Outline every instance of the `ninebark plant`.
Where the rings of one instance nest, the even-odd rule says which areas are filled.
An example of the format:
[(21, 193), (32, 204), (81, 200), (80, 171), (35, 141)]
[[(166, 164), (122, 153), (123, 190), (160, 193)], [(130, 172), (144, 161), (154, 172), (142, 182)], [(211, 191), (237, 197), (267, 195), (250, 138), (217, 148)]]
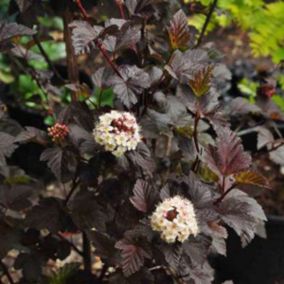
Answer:
[[(100, 22), (88, 12), (80, 1), (36, 1), (46, 12), (58, 14), (64, 21), (64, 40), (66, 44), (68, 79), (63, 79), (41, 46), (41, 39), (36, 30), (15, 22), (8, 21), (0, 23), (0, 48), (18, 68), (30, 75), (46, 95), (50, 113), (54, 114), (55, 124), (46, 130), (12, 124), (5, 107), (1, 108), (1, 120), (6, 127), (1, 126), (0, 141), (0, 256), (1, 260), (0, 273), (11, 283), (16, 283), (5, 257), (12, 250), (17, 252), (13, 268), (22, 271), (20, 283), (211, 283), (215, 275), (207, 258), (217, 254), (226, 255), (226, 242), (229, 226), (238, 234), (244, 247), (257, 235), (261, 234), (266, 218), (261, 207), (250, 194), (251, 190), (268, 187), (266, 179), (254, 171), (250, 154), (244, 151), (241, 141), (232, 130), (223, 108), (222, 92), (231, 74), (221, 62), (220, 55), (208, 45), (202, 47), (202, 40), (188, 24), (186, 14), (168, 0), (126, 0), (112, 2), (120, 17)], [(28, 176), (11, 162), (10, 157), (26, 143), (39, 143), (45, 148), (38, 160), (39, 164), (45, 163), (54, 175), (58, 189), (50, 193), (41, 181)], [(33, 69), (29, 63), (31, 52), (18, 44), (17, 38), (24, 35), (31, 37), (50, 67), (48, 72)], [(93, 65), (94, 72), (91, 76), (93, 86), (89, 94), (82, 97), (84, 86), (79, 79), (78, 56)], [(47, 268), (51, 260), (66, 260), (72, 251), (79, 255), (81, 262), (68, 264), (51, 276)], [(32, 0), (17, 0), (15, 4), (22, 20), (35, 8)], [(73, 95), (69, 105), (58, 99), (63, 88), (68, 88)], [(104, 265), (96, 272), (91, 266), (99, 257)], [(112, 107), (103, 103), (102, 98), (113, 94)], [(82, 236), (82, 245), (72, 242), (72, 236)], [(97, 16), (102, 6), (97, 5)]]

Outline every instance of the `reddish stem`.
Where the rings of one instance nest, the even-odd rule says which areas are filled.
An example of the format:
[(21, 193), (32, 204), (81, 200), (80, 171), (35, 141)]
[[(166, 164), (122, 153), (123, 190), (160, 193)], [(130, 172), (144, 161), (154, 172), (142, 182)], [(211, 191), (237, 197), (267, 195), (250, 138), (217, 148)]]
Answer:
[(119, 72), (118, 68), (110, 58), (108, 54), (107, 53), (107, 52), (100, 42), (96, 39), (95, 42), (96, 45), (102, 54), (105, 59), (111, 67), (116, 74), (122, 79), (124, 79), (120, 72)]
[(118, 7), (120, 12), (121, 18), (126, 19), (123, 6), (122, 1), (116, 0), (115, 1)]
[(218, 205), (222, 202), (222, 201), (228, 194), (229, 193), (234, 189), (234, 185), (232, 185), (229, 189), (224, 192), (223, 193), (219, 198), (215, 200), (213, 204), (217, 206)]
[(90, 17), (87, 12), (83, 6), (81, 2), (81, 0), (76, 0), (76, 3), (78, 7), (80, 10), (80, 11), (84, 17), (84, 18), (89, 19)]
[[(113, 62), (107, 53), (106, 49), (103, 46), (98, 40), (99, 39), (95, 39), (95, 44), (102, 54), (105, 59), (111, 67), (116, 74), (122, 79), (123, 79), (123, 77), (119, 71), (117, 67)], [(90, 18), (83, 6), (81, 2), (81, 0), (76, 0), (76, 3), (81, 13), (85, 19), (86, 20), (88, 21)]]

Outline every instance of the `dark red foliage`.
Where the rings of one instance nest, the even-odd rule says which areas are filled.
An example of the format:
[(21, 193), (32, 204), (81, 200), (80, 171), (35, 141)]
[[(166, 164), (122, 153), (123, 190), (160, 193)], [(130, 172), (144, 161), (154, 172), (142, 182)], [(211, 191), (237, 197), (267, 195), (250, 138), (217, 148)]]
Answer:
[[(235, 230), (245, 246), (251, 241), (266, 219), (261, 207), (249, 193), (254, 188), (268, 188), (267, 180), (251, 169), (253, 164), (250, 154), (244, 150), (241, 140), (230, 125), (230, 116), (257, 111), (260, 116), (260, 107), (250, 105), (244, 100), (234, 100), (229, 110), (223, 106), (223, 95), (231, 75), (209, 45), (196, 48), (195, 30), (188, 26), (186, 14), (170, 0), (135, 0), (113, 1), (109, 19), (104, 21), (99, 16), (104, 7), (93, 1), (89, 10), (83, 1), (45, 1), (19, 0), (14, 3), (17, 11), (11, 19), (17, 18), (19, 22), (0, 22), (0, 49), (18, 72), (27, 72), (39, 87), (48, 103), (48, 113), (58, 122), (46, 130), (33, 127), (23, 127), (9, 117), (6, 108), (0, 108), (0, 258), (4, 260), (10, 250), (18, 250), (14, 268), (22, 271), (20, 283), (48, 283), (53, 276), (46, 273), (49, 260), (66, 260), (73, 249), (81, 258), (76, 265), (68, 264), (56, 273), (68, 283), (143, 283), (212, 283), (215, 274), (207, 259), (214, 253), (226, 255), (227, 225)], [(159, 203), (177, 195), (189, 200), (194, 208), (200, 233), (195, 238), (192, 234), (185, 242), (166, 243), (151, 226), (150, 218)], [(106, 138), (99, 146), (92, 130), (99, 121), (99, 117), (112, 109), (133, 114), (141, 129), (142, 139), (134, 150), (125, 152), (119, 159), (112, 154), (111, 143), (123, 143)], [(49, 60), (40, 44), (49, 34), (49, 28), (42, 28), (38, 21), (39, 15), (48, 13), (64, 19), (64, 40), (67, 52), (66, 71), (68, 78), (63, 78), (57, 66)], [(35, 167), (45, 164), (56, 190), (50, 191), (40, 178), (30, 177), (13, 162), (13, 153), (22, 149), (22, 144), (36, 144), (44, 148)], [(28, 48), (36, 43), (49, 68), (45, 71), (35, 69), (30, 61), (35, 55)], [(110, 133), (133, 132), (133, 128), (122, 119), (111, 121)], [(259, 147), (274, 147), (273, 135), (262, 129)], [(164, 212), (163, 217), (174, 224), (181, 216), (176, 207)], [(81, 55), (87, 70), (88, 86), (81, 80), (77, 55)], [(30, 41), (25, 47), (28, 52), (20, 53), (22, 47), (16, 39), (20, 36), (28, 36)], [(103, 268), (95, 274), (91, 263), (98, 257), (104, 262)], [(259, 91), (267, 97), (274, 95), (273, 87), (264, 85)], [(82, 246), (71, 241), (74, 235), (82, 235)], [(67, 92), (70, 96), (71, 103), (62, 96)], [(9, 279), (9, 267), (4, 272)], [(109, 148), (100, 147), (104, 142)]]

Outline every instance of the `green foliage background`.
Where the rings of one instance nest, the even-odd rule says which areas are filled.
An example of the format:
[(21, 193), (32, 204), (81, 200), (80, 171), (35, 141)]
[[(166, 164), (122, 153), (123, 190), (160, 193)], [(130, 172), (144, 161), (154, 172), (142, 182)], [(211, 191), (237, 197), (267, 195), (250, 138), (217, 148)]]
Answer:
[[(217, 8), (208, 30), (212, 30), (217, 26), (227, 27), (234, 23), (236, 24), (242, 29), (248, 32), (252, 54), (257, 57), (262, 56), (267, 56), (271, 57), (274, 63), (280, 63), (284, 58), (284, 1), (276, 1), (269, 3), (263, 0), (219, 0), (217, 4)], [(200, 30), (205, 20), (206, 15), (199, 13), (189, 18), (189, 23), (193, 25)], [(199, 0), (203, 5), (208, 6), (214, 1), (212, 0)], [(192, 3), (197, 1), (186, 0), (185, 3)]]

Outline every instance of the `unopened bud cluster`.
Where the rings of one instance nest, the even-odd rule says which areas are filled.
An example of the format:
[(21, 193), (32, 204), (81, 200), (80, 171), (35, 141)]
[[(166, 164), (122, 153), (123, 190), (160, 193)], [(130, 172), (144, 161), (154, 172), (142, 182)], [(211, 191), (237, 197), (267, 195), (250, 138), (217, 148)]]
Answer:
[(173, 243), (177, 241), (182, 242), (186, 241), (190, 235), (196, 236), (198, 233), (198, 226), (197, 221), (192, 203), (190, 201), (179, 196), (174, 196), (176, 197), (166, 199), (158, 205), (155, 211), (151, 217), (151, 226), (154, 231), (160, 232), (162, 238), (165, 242), (169, 243)]
[(136, 121), (136, 119), (131, 113), (115, 111), (114, 110), (109, 113), (107, 113), (99, 117), (99, 121), (96, 126), (93, 132), (94, 137), (96, 142), (104, 147), (106, 151), (110, 151), (114, 155), (118, 157), (122, 156), (126, 151), (135, 150), (138, 144), (141, 140), (141, 137), (139, 133), (139, 126)]
[(52, 141), (57, 142), (63, 141), (66, 137), (68, 135), (69, 131), (68, 127), (64, 124), (57, 123), (53, 126), (48, 128), (48, 134), (52, 139)]

